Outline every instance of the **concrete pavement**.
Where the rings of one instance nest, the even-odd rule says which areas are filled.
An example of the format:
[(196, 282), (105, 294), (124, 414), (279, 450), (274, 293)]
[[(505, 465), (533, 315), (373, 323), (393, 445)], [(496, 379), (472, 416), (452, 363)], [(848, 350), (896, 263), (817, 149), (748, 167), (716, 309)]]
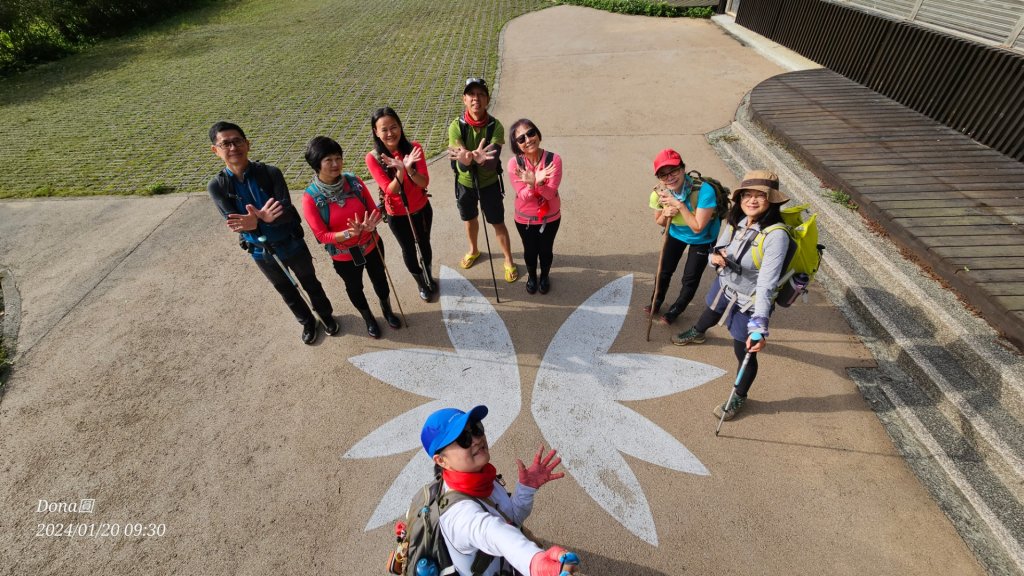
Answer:
[[(372, 573), (380, 571), (390, 545), (389, 527), (368, 528), (385, 494), (415, 452), (369, 445), (360, 458), (341, 458), (385, 423), (463, 384), (457, 371), (447, 381), (423, 378), (422, 356), (440, 351), (468, 357), (473, 343), (441, 308), (469, 301), (479, 322), (507, 332), (516, 365), (480, 364), (494, 350), (484, 349), (464, 370), (504, 370), (519, 376), (493, 395), (509, 424), (500, 438), (491, 438), (495, 465), (513, 478), (515, 461), (551, 439), (551, 425), (589, 422), (586, 441), (608, 445), (587, 460), (607, 464), (598, 481), (576, 473), (542, 489), (528, 525), (538, 536), (581, 552), (587, 574), (786, 573), (889, 574), (982, 573), (978, 563), (899, 455), (845, 369), (875, 364), (839, 313), (817, 290), (809, 302), (778, 313), (747, 412), (715, 437), (711, 406), (727, 396), (735, 365), (728, 336), (719, 330), (702, 346), (676, 348), (667, 341), (673, 331), (656, 325), (648, 343), (640, 307), (650, 293), (660, 239), (645, 200), (654, 182), (649, 161), (660, 148), (676, 147), (690, 166), (735, 186), (736, 180), (703, 135), (730, 123), (743, 94), (780, 69), (707, 22), (631, 17), (561, 6), (522, 17), (508, 24), (492, 112), (508, 126), (521, 115), (537, 122), (547, 147), (564, 157), (563, 214), (550, 295), (527, 296), (522, 283), (499, 286), (503, 303), (494, 304), (487, 262), (455, 272), (466, 243), (455, 210), (447, 161), (432, 162), (435, 264), (446, 266), (442, 303), (422, 304), (394, 249), (388, 259), (411, 326), (368, 340), (322, 250), (314, 246), (318, 269), (343, 325), (343, 335), (304, 347), (284, 305), (234, 244), (204, 194), (158, 199), (95, 199), (0, 202), (0, 255), (19, 287), (22, 315), (17, 366), (0, 409), (0, 451), (3, 463), (0, 563), (7, 573)], [(610, 352), (654, 363), (683, 358), (695, 364), (666, 383), (635, 381), (623, 373), (616, 407), (571, 405), (555, 411), (534, 401), (555, 384), (585, 387), (597, 364), (582, 361), (548, 379), (555, 341), (577, 352), (601, 337), (610, 340)], [(34, 536), (40, 523), (127, 522), (166, 524), (165, 536), (69, 538)], [(656, 453), (672, 439), (687, 448), (708, 473), (681, 472), (669, 455)], [(38, 513), (38, 500), (67, 501), (95, 498), (94, 514)], [(422, 387), (412, 394), (353, 365), (356, 356), (395, 379), (419, 379)], [(71, 251), (54, 240), (75, 228), (91, 251)], [(701, 312), (696, 300), (672, 329), (683, 329)], [(698, 364), (725, 370), (704, 384)], [(565, 326), (603, 326), (605, 331), (560, 333)], [(521, 264), (520, 243), (513, 232), (513, 248)]]

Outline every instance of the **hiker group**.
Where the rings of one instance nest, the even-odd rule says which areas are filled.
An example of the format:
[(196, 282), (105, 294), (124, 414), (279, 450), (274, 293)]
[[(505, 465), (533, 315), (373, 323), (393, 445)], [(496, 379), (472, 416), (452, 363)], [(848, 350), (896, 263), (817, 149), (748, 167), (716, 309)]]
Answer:
[[(717, 272), (697, 323), (671, 338), (676, 346), (700, 344), (714, 325), (726, 325), (738, 364), (736, 383), (729, 400), (713, 409), (720, 421), (733, 418), (743, 406), (758, 370), (757, 354), (767, 346), (770, 317), (776, 305), (788, 306), (805, 291), (820, 262), (814, 218), (801, 219), (805, 206), (782, 208), (790, 200), (780, 191), (778, 177), (765, 169), (748, 172), (734, 192), (686, 167), (679, 153), (667, 148), (656, 155), (652, 171), (658, 182), (646, 200), (663, 235), (653, 294), (644, 309), (648, 317), (647, 337), (654, 319), (671, 326), (695, 297), (708, 264)], [(556, 452), (539, 449), (529, 467), (519, 461), (519, 481), (514, 492), (506, 492), (504, 482), (491, 464), (482, 421), (488, 409), (480, 405), (467, 412), (448, 407), (429, 416), (421, 433), (423, 448), (434, 461), (436, 478), (413, 503), (408, 520), (398, 529), (399, 546), (388, 565), (394, 574), (523, 574), (543, 576), (573, 572), (579, 559), (555, 545), (544, 551), (520, 530), (538, 488), (558, 477)], [(396, 315), (391, 303), (391, 281), (378, 228), (383, 221), (391, 229), (422, 300), (432, 301), (438, 290), (432, 271), (430, 180), (423, 147), (408, 138), (396, 111), (384, 106), (369, 117), (374, 147), (363, 158), (378, 190), (376, 200), (367, 183), (345, 169), (343, 146), (327, 136), (316, 136), (306, 145), (305, 158), (313, 173), (300, 203), (304, 217), (317, 242), (325, 247), (354, 307), (363, 318), (369, 337), (378, 338), (383, 334), (364, 292), (364, 272), (369, 278), (386, 324), (395, 331), (403, 326), (401, 305)], [(302, 327), (301, 340), (314, 344), (320, 325), (329, 336), (341, 332), (332, 305), (316, 275), (297, 209), (291, 202), (282, 173), (276, 167), (249, 160), (249, 142), (240, 126), (219, 121), (208, 131), (212, 150), (226, 165), (210, 182), (207, 189), (232, 232), (282, 297)], [(511, 284), (520, 278), (505, 221), (503, 170), (500, 154), (505, 138), (504, 125), (488, 114), (489, 90), (483, 78), (468, 78), (463, 93), (464, 112), (448, 126), (448, 154), (455, 177), (455, 197), (469, 246), (459, 265), (470, 269), (481, 255), (479, 216), (483, 213), (486, 248), (490, 252), (489, 224), (503, 257), (503, 279)], [(543, 148), (540, 128), (526, 118), (513, 123), (508, 135), (513, 154), (505, 166), (515, 195), (513, 219), (522, 242), (529, 294), (550, 292), (554, 242), (561, 222), (559, 188), (562, 177), (562, 158)], [(661, 312), (673, 278), (685, 254), (679, 295)]]

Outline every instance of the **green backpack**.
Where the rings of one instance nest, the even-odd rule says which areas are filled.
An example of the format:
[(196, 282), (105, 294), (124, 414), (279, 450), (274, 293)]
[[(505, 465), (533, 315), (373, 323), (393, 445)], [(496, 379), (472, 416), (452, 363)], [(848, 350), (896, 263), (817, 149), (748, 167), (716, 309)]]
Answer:
[(686, 174), (691, 178), (692, 183), (690, 189), (690, 204), (696, 212), (696, 210), (700, 189), (703, 183), (707, 183), (714, 189), (716, 200), (715, 218), (722, 220), (727, 217), (731, 204), (731, 196), (730, 189), (722, 184), (719, 180), (712, 178), (702, 176), (700, 171), (692, 170)]
[[(454, 574), (454, 570), (445, 571), (454, 565), (439, 525), (440, 516), (454, 504), (464, 500), (473, 500), (486, 509), (480, 500), (467, 494), (451, 490), (442, 493), (443, 483), (442, 475), (438, 473), (433, 481), (424, 486), (413, 498), (404, 523), (396, 525), (397, 546), (388, 559), (387, 566), (388, 573), (403, 576), (415, 576), (417, 563), (423, 561), (435, 564), (439, 574)], [(473, 575), (483, 574), (495, 558), (478, 550), (471, 567)]]
[(764, 255), (763, 243), (765, 236), (773, 230), (784, 229), (788, 234), (790, 241), (783, 272), (776, 287), (774, 294), (775, 303), (783, 307), (787, 307), (794, 303), (798, 297), (807, 293), (809, 284), (814, 278), (819, 268), (824, 245), (818, 244), (818, 231), (815, 213), (810, 214), (805, 220), (802, 216), (803, 212), (811, 209), (808, 203), (785, 208), (780, 211), (784, 222), (774, 224), (759, 232), (754, 242), (755, 245), (751, 253), (755, 267), (759, 269)]

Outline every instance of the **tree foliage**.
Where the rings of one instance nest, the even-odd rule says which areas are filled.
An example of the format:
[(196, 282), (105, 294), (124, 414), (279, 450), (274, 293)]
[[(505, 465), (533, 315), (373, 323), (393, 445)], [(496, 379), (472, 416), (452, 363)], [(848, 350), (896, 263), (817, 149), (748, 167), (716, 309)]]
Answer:
[(199, 4), (202, 0), (4, 0), (0, 5), (0, 76), (21, 70), (29, 66), (59, 58), (101, 38), (117, 36), (138, 27)]

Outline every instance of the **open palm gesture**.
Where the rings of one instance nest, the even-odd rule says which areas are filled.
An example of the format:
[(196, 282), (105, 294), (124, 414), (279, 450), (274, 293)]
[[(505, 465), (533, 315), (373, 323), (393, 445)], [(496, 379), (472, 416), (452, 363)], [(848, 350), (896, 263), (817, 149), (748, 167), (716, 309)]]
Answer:
[(543, 443), (539, 448), (530, 467), (526, 467), (522, 460), (517, 459), (517, 463), (519, 472), (519, 484), (536, 489), (550, 481), (562, 478), (564, 474), (563, 472), (555, 473), (553, 471), (561, 462), (561, 458), (556, 458), (557, 451), (553, 449), (542, 459), (544, 448)]

